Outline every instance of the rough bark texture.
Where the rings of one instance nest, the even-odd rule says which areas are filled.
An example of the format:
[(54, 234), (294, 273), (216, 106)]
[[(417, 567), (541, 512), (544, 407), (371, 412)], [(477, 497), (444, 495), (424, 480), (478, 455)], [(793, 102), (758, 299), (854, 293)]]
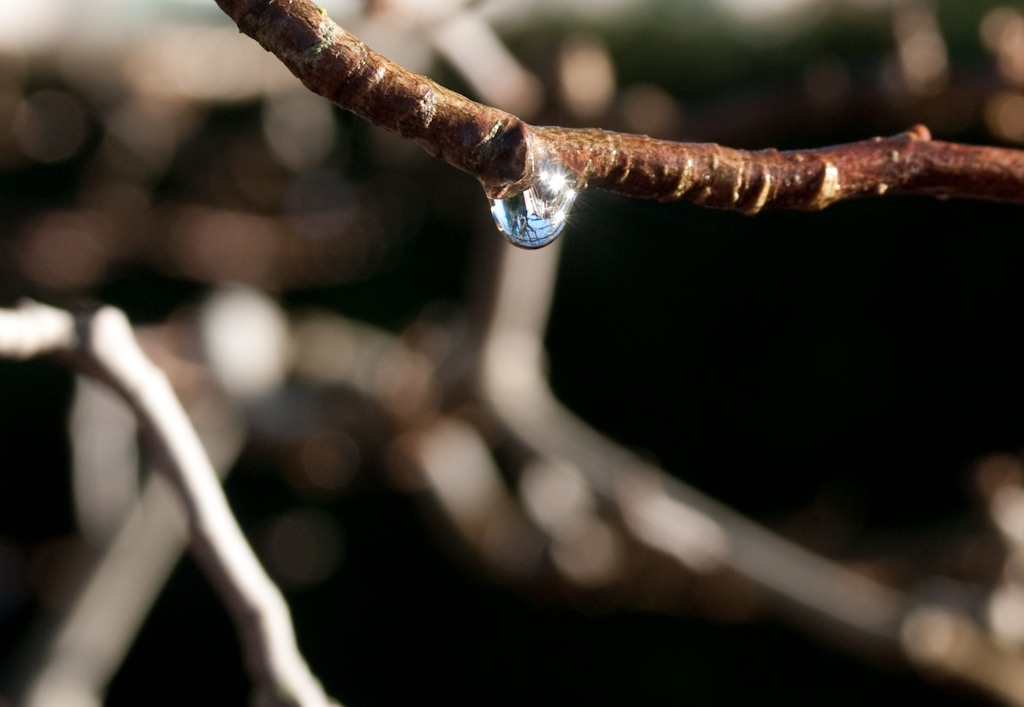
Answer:
[(559, 158), (590, 186), (633, 197), (665, 201), (686, 200), (706, 206), (755, 213), (764, 208), (815, 210), (842, 199), (897, 193), (1024, 203), (1024, 151), (933, 141), (923, 125), (900, 135), (805, 151), (742, 151), (711, 144), (677, 143), (595, 129), (534, 128), (511, 114), (476, 103), (380, 56), (344, 30), (309, 0), (216, 0), (239, 28), (281, 59), (309, 89), (376, 124), (417, 142), (433, 155), (476, 176), (492, 198), (508, 196), (528, 188), (533, 178), (534, 156), (541, 149)]
[(763, 208), (816, 210), (842, 199), (897, 193), (968, 198), (1024, 203), (1024, 151), (932, 141), (928, 129), (920, 125), (900, 135), (811, 150), (782, 152), (772, 149), (754, 152), (732, 149), (713, 144), (672, 143), (644, 137), (591, 130), (534, 129), (555, 144), (554, 150), (571, 168), (585, 176), (589, 185), (630, 196), (670, 201), (683, 199), (707, 206), (755, 213)]
[(530, 126), (512, 115), (474, 102), (426, 78), (408, 71), (377, 54), (330, 19), (309, 0), (217, 0), (220, 6), (242, 30), (275, 55), (311, 90), (375, 124), (417, 142), (431, 154), (478, 177), (487, 187), (514, 184), (529, 176)]

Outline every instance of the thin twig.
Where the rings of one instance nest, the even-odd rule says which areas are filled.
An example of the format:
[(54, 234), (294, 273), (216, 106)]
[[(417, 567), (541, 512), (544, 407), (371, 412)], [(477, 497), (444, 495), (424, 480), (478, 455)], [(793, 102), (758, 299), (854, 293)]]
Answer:
[(557, 244), (539, 254), (504, 248), (496, 284), (496, 301), (483, 350), (481, 378), (483, 396), (503, 423), (541, 456), (572, 462), (585, 476), (598, 496), (618, 509), (635, 540), (666, 553), (694, 572), (702, 573), (723, 566), (772, 594), (791, 618), (870, 650), (891, 650), (894, 646), (906, 599), (902, 593), (861, 576), (785, 540), (631, 454), (579, 420), (556, 400), (543, 375), (543, 342), (560, 249)]
[[(24, 707), (49, 707), (53, 705), (102, 705), (108, 685), (121, 665), (156, 600), (189, 543), (187, 519), (178, 494), (163, 474), (149, 473), (135, 503), (123, 515), (93, 501), (91, 525), (96, 527), (105, 511), (106, 521), (119, 523), (113, 538), (94, 531), (90, 536), (80, 508), (80, 523), (89, 541), (105, 549), (56, 630), (23, 671), (30, 676), (20, 698), (15, 703)], [(79, 421), (71, 439), (76, 455), (84, 457), (74, 471), (75, 479), (86, 467), (97, 467), (88, 474), (102, 473), (98, 467), (107, 467), (134, 480), (138, 473), (138, 455), (103, 448), (102, 440), (130, 432), (133, 451), (138, 437), (135, 415), (107, 386), (81, 376), (74, 409)], [(237, 410), (230, 405), (213, 403), (217, 395), (181, 396), (197, 431), (222, 480), (232, 466), (244, 444), (245, 429)], [(108, 397), (122, 410), (99, 415), (97, 405)], [(151, 354), (159, 339), (151, 334), (146, 343)], [(77, 503), (80, 488), (75, 489)]]
[(178, 489), (188, 516), (192, 551), (233, 615), (241, 638), (247, 669), (255, 685), (255, 705), (322, 707), (332, 704), (298, 651), (288, 608), (280, 592), (266, 574), (246, 540), (229, 507), (213, 467), (197, 435), (165, 375), (143, 353), (123, 312), (107, 306), (76, 321), (70, 314), (35, 303), (26, 303), (17, 311), (0, 311), (0, 357), (53, 353), (73, 367), (103, 381), (115, 389), (135, 412), (158, 466)]
[(900, 135), (813, 150), (779, 152), (773, 149), (752, 152), (710, 144), (676, 143), (594, 129), (537, 128), (510, 114), (470, 100), (384, 58), (344, 30), (309, 0), (216, 0), (241, 29), (280, 59), (309, 89), (376, 124), (417, 142), (432, 154), (477, 177), (493, 199), (511, 195), (531, 187), (538, 159), (546, 153), (557, 158), (589, 185), (636, 198), (691, 201), (705, 206), (754, 213), (764, 208), (814, 210), (843, 199), (899, 193), (992, 200), (1024, 204), (1024, 151), (934, 141), (922, 125)]
[(102, 705), (107, 686), (124, 659), (153, 604), (188, 544), (188, 530), (179, 499), (165, 477), (154, 474), (148, 481), (138, 501), (78, 595), (60, 627), (38, 658), (38, 663), (18, 704), (24, 707), (48, 707), (52, 705)]
[(17, 310), (0, 310), (0, 357), (22, 359), (42, 354), (71, 349), (77, 344), (77, 337), (74, 318), (70, 313), (27, 300), (22, 302)]

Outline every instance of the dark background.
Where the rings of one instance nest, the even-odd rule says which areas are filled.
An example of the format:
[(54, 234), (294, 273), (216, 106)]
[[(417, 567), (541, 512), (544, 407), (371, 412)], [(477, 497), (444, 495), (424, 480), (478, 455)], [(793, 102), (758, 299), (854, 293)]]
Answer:
[[(769, 213), (748, 217), (677, 204), (651, 204), (587, 191), (569, 221), (548, 339), (551, 385), (564, 403), (596, 428), (744, 514), (847, 560), (895, 555), (908, 564), (955, 551), (964, 528), (984, 525), (972, 491), (970, 468), (982, 455), (1024, 447), (1024, 370), (1021, 363), (1024, 243), (1020, 207), (900, 197), (834, 205), (822, 213)], [(420, 513), (419, 503), (384, 484), (380, 458), (369, 455), (347, 493), (320, 504), (344, 529), (344, 558), (325, 583), (288, 593), (302, 650), (330, 693), (351, 707), (417, 704), (744, 704), (770, 698), (794, 704), (978, 704), (986, 700), (970, 691), (922, 677), (903, 665), (866, 663), (774, 619), (734, 626), (700, 618), (566, 605), (498, 584), (452, 558)], [(891, 97), (877, 78), (893, 44), (886, 14), (838, 11), (784, 40), (755, 41), (716, 23), (707, 32), (667, 30), (658, 5), (615, 27), (584, 27), (605, 36), (622, 87), (641, 81), (661, 85), (684, 106), (682, 139), (715, 140), (738, 147), (809, 147), (897, 132), (918, 121), (937, 122), (936, 138), (998, 144), (984, 122), (984, 100), (1001, 82), (976, 33), (987, 3), (942, 2), (937, 13), (952, 57), (949, 89), (933, 98)], [(317, 305), (398, 332), (430, 305), (465, 311), (481, 293), (471, 285), (487, 239), (501, 238), (486, 224), (486, 201), (473, 179), (423, 157), (392, 165), (379, 132), (338, 111), (343, 137), (329, 165), (353, 185), (401, 184), (389, 194), (410, 213), (381, 267), (358, 281), (278, 292), (288, 309)], [(11, 674), (31, 628), (59, 616), (34, 593), (33, 573), (52, 544), (73, 537), (65, 417), (71, 390), (70, 374), (48, 361), (0, 362), (0, 539), (17, 551), (25, 572), (23, 599), (0, 612), (0, 662)], [(109, 705), (244, 704), (249, 693), (236, 638), (225, 612), (190, 558), (180, 564), (110, 689)], [(26, 294), (63, 305), (115, 304), (137, 322), (157, 322), (201, 297), (207, 287), (146, 259), (122, 262), (89, 291), (49, 292), (19, 273), (8, 248), (0, 292), (7, 307)], [(27, 164), (0, 172), (0, 236), (12, 244), (36, 213), (74, 204), (102, 138), (99, 118), (91, 118), (89, 139), (77, 157), (57, 165)], [(218, 186), (195, 185), (258, 120), (258, 105), (213, 106), (152, 189), (153, 202), (225, 203)], [(267, 517), (307, 504), (255, 447), (244, 453), (226, 488), (244, 529), (255, 531)], [(851, 84), (844, 108), (817, 114), (803, 100), (803, 68), (824, 56), (845, 62)], [(546, 22), (506, 37), (522, 61), (544, 78), (559, 40), (581, 25)], [(803, 538), (798, 520), (827, 511), (839, 533)], [(26, 89), (64, 85), (44, 67), (27, 72)], [(573, 122), (554, 102), (539, 122)], [(942, 118), (955, 108), (969, 117), (943, 133)], [(461, 89), (458, 79), (439, 66), (438, 78)]]

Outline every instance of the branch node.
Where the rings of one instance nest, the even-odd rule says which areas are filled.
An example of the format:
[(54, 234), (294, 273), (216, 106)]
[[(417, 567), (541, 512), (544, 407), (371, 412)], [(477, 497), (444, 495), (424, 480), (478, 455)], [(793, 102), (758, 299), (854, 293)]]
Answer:
[(837, 168), (832, 162), (825, 160), (822, 172), (821, 183), (813, 200), (809, 205), (809, 209), (816, 210), (823, 209), (840, 198), (842, 189)]

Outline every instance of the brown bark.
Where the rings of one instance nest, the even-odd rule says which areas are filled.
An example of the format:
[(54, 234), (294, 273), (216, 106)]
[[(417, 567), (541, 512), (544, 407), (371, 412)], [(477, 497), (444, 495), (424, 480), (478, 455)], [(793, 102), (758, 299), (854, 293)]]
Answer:
[(477, 177), (490, 197), (507, 197), (531, 186), (535, 155), (542, 150), (557, 157), (590, 186), (633, 197), (665, 201), (686, 200), (706, 206), (755, 213), (763, 208), (814, 210), (842, 199), (897, 193), (1024, 203), (1024, 151), (933, 141), (923, 125), (900, 135), (817, 149), (785, 152), (736, 150), (713, 144), (677, 143), (595, 129), (569, 129), (531, 126), (511, 114), (476, 103), (380, 56), (336, 24), (309, 0), (216, 0), (239, 28), (281, 59), (309, 89), (376, 124), (417, 142), (430, 153)]

